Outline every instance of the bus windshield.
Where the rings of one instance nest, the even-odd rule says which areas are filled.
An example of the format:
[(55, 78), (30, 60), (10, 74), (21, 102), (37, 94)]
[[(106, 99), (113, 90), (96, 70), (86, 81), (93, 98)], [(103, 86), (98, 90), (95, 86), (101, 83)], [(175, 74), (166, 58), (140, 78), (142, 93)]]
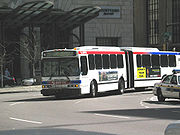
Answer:
[(61, 58), (59, 59), (44, 59), (42, 63), (42, 76), (47, 77), (51, 77), (68, 76), (76, 76), (80, 75), (79, 66), (78, 58)]

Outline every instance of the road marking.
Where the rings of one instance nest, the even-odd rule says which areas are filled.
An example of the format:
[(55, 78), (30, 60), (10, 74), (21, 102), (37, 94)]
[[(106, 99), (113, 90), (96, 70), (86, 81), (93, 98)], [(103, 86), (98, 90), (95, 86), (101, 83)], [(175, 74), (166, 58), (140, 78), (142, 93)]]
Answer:
[(152, 101), (157, 101), (157, 97), (155, 96), (154, 96), (149, 99)]
[(13, 106), (19, 104), (26, 103), (24, 102), (18, 102), (10, 104), (10, 106)]
[(81, 102), (81, 100), (77, 101), (74, 103), (77, 104)]
[(81, 99), (77, 101), (74, 102), (74, 104), (76, 104), (86, 101), (84, 102), (95, 100), (95, 98), (92, 99), (92, 98), (88, 99)]
[(29, 123), (38, 124), (42, 124), (42, 122), (34, 121), (22, 119), (17, 118), (9, 117), (9, 119), (17, 121), (25, 122)]
[(130, 119), (130, 117), (121, 116), (113, 115), (100, 114), (95, 113), (96, 116), (109, 117), (115, 118), (126, 119)]
[(143, 101), (145, 100), (141, 100), (140, 103), (141, 106), (145, 108), (151, 108), (143, 104)]
[(180, 113), (180, 111), (170, 111), (176, 113)]

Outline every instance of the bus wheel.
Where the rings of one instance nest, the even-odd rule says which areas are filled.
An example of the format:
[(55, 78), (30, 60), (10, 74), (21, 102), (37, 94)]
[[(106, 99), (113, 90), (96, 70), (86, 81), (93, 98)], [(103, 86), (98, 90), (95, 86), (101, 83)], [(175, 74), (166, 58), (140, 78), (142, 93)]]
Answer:
[(92, 97), (96, 97), (97, 95), (97, 86), (95, 82), (96, 81), (91, 81), (90, 86), (90, 96)]
[(158, 101), (163, 102), (165, 101), (165, 98), (162, 94), (161, 90), (160, 89), (157, 91), (157, 95)]
[(125, 84), (123, 79), (120, 79), (118, 83), (118, 92), (119, 94), (123, 94), (125, 90)]
[(62, 98), (62, 95), (58, 94), (55, 94), (55, 98), (58, 99)]

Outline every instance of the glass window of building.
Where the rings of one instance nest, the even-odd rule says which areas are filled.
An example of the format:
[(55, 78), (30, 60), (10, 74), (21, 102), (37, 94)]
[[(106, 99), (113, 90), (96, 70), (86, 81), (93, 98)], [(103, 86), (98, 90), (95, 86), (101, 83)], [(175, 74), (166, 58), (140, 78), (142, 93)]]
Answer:
[(172, 39), (173, 43), (180, 43), (180, 0), (172, 0), (172, 25), (173, 23), (172, 28), (172, 36), (173, 34)]
[(151, 45), (156, 45), (158, 44), (158, 40), (159, 26), (158, 27), (159, 23), (159, 0), (148, 0), (147, 2), (148, 6), (147, 10), (149, 11), (147, 11), (148, 15), (148, 35), (147, 40), (148, 38), (148, 44)]
[(121, 38), (117, 37), (96, 37), (96, 45), (99, 46), (119, 46), (121, 43)]

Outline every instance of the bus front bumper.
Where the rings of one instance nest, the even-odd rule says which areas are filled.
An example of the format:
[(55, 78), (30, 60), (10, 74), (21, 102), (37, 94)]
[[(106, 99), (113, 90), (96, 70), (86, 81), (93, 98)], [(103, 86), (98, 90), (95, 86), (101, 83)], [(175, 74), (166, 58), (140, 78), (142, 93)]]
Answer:
[(65, 88), (61, 89), (43, 89), (41, 90), (41, 94), (44, 96), (59, 95), (65, 96), (68, 95), (66, 96), (71, 95), (80, 95), (81, 93), (81, 88), (73, 88), (75, 89), (71, 88)]

